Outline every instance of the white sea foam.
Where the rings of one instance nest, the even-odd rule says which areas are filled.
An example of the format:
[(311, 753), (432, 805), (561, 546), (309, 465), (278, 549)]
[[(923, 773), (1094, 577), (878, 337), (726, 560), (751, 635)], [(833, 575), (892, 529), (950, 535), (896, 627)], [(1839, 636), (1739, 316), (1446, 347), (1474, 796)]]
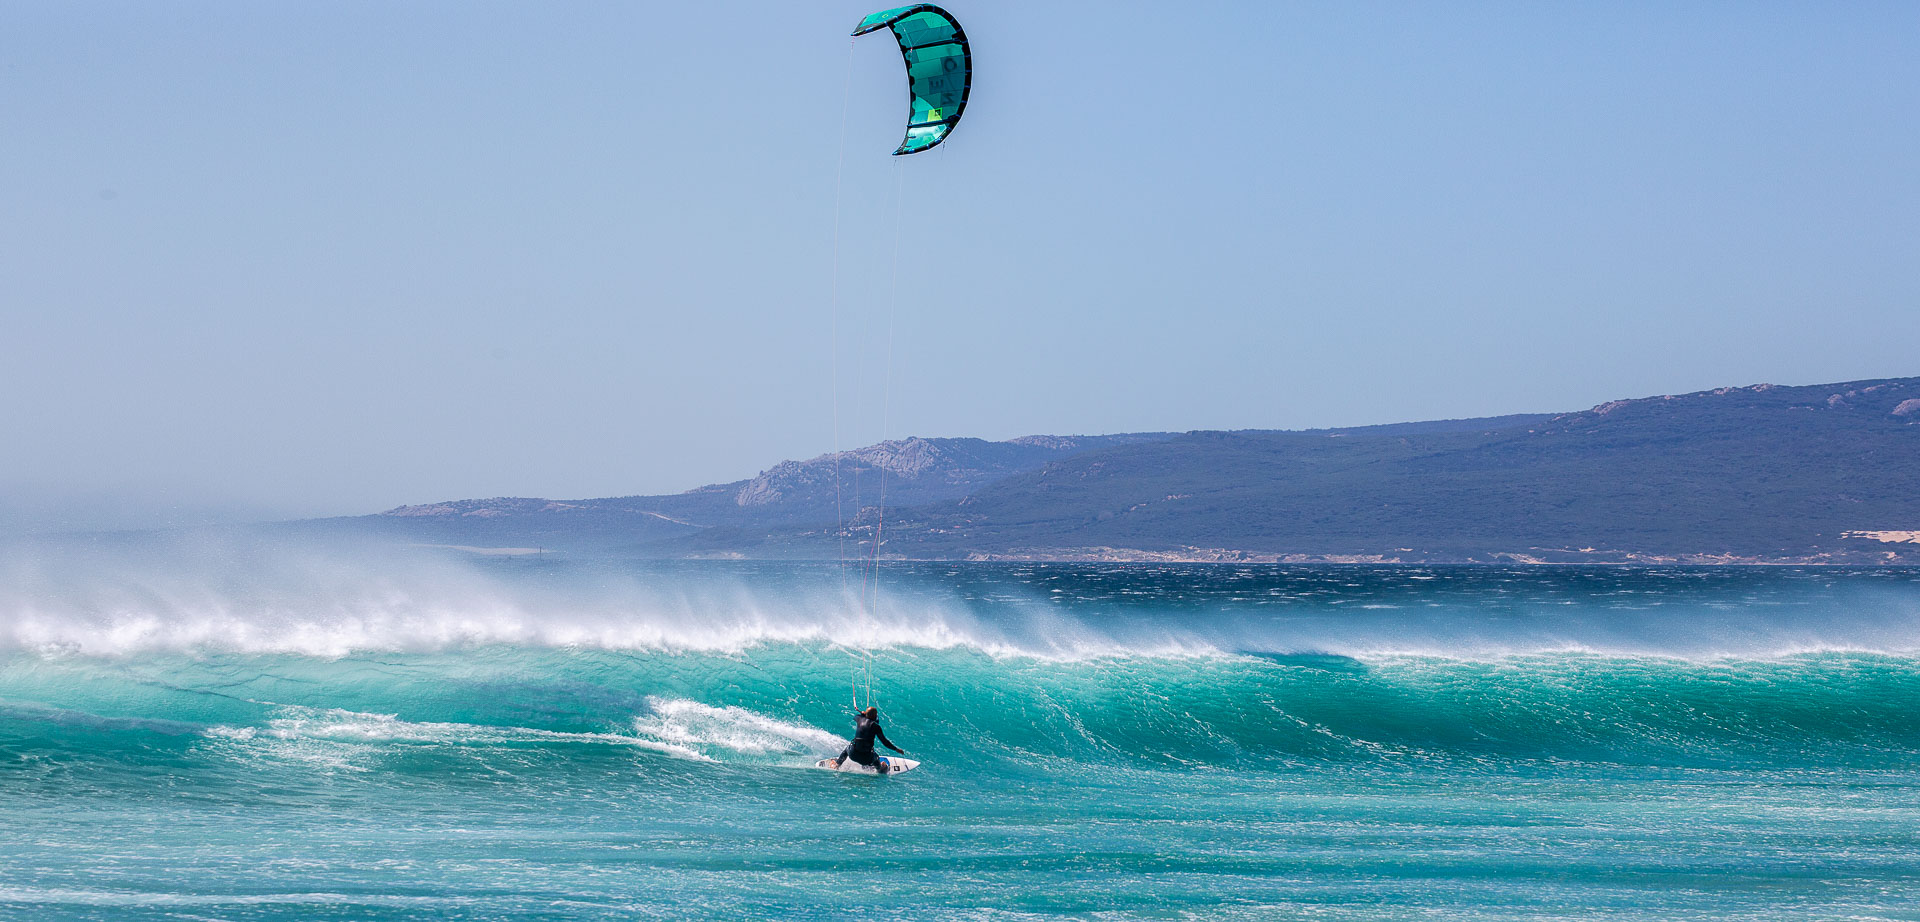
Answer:
[(332, 657), (370, 651), (411, 651), (487, 645), (668, 651), (735, 652), (770, 643), (872, 647), (977, 648), (1001, 654), (1075, 645), (1066, 623), (1046, 638), (1032, 631), (1017, 639), (978, 623), (964, 609), (924, 598), (904, 599), (888, 593), (862, 595), (825, 581), (767, 589), (719, 578), (690, 579), (601, 571), (569, 583), (507, 580), (445, 556), (419, 553), (377, 558), (328, 550), (247, 547), (200, 554), (86, 554), (54, 560), (8, 561), (0, 581), (0, 647), (92, 656), (118, 656), (149, 651), (279, 653)]
[(844, 743), (843, 737), (803, 723), (786, 721), (737, 706), (714, 706), (685, 698), (648, 698), (649, 712), (633, 718), (630, 733), (553, 731), (534, 728), (404, 720), (393, 714), (292, 706), (280, 708), (263, 726), (216, 725), (205, 728), (201, 735), (242, 751), (283, 760), (306, 762), (337, 770), (364, 771), (373, 757), (397, 747), (416, 746), (475, 748), (553, 744), (581, 744), (632, 747), (690, 760), (706, 762), (795, 757), (815, 758), (832, 753)]
[[(920, 601), (869, 607), (851, 599), (815, 598), (781, 610), (743, 590), (729, 598), (665, 599), (639, 594), (594, 608), (534, 605), (507, 595), (461, 604), (430, 598), (386, 598), (355, 606), (333, 602), (317, 612), (299, 607), (251, 606), (223, 600), (181, 605), (174, 599), (155, 607), (106, 606), (87, 610), (39, 606), (0, 614), (0, 647), (56, 654), (119, 656), (151, 651), (277, 653), (330, 657), (376, 651), (421, 651), (494, 645), (641, 651), (735, 653), (770, 644), (927, 649), (973, 648), (995, 656), (1054, 656), (1070, 658), (1138, 652), (1095, 635), (1037, 630), (1035, 624), (1022, 624), (1019, 638), (1000, 628), (981, 626), (965, 613)], [(1182, 644), (1156, 644), (1157, 652), (1178, 654)]]
[(1661, 586), (1598, 591), (1572, 600), (1551, 593), (1520, 605), (1505, 597), (1436, 594), (1420, 607), (1368, 596), (1369, 587), (1352, 583), (1355, 599), (1328, 598), (1324, 590), (1259, 608), (1252, 593), (1235, 593), (1216, 609), (1189, 607), (1163, 614), (1135, 602), (1051, 602), (1055, 587), (1009, 580), (985, 602), (952, 591), (893, 582), (877, 593), (850, 586), (830, 569), (745, 571), (689, 567), (637, 571), (583, 565), (551, 570), (484, 567), (444, 553), (231, 544), (109, 552), (89, 551), (0, 560), (0, 649), (111, 658), (149, 652), (279, 654), (331, 657), (382, 651), (425, 651), (488, 646), (734, 654), (771, 645), (975, 650), (991, 656), (1071, 661), (1111, 657), (1219, 657), (1249, 652), (1488, 659), (1543, 653), (1674, 656), (1691, 659), (1778, 657), (1820, 652), (1920, 652), (1920, 604), (1906, 587), (1848, 588), (1809, 604), (1788, 593), (1764, 599), (1674, 599), (1658, 607), (1618, 605), (1617, 595), (1657, 593)]
[[(410, 744), (461, 747), (488, 747), (519, 744), (578, 743), (635, 747), (698, 761), (712, 761), (706, 754), (676, 742), (615, 733), (568, 732), (519, 727), (503, 727), (450, 722), (421, 722), (401, 720), (396, 715), (304, 707), (284, 707), (264, 727), (214, 725), (203, 732), (208, 738), (239, 743), (294, 744), (274, 747), (273, 754), (342, 767), (358, 767), (353, 756), (364, 754), (372, 747)], [(303, 746), (315, 743), (343, 744), (347, 749)]]
[(814, 756), (830, 754), (844, 743), (844, 737), (805, 724), (782, 721), (751, 710), (733, 706), (717, 707), (686, 699), (664, 699), (655, 697), (647, 700), (652, 713), (635, 718), (633, 725), (634, 733), (667, 746), (677, 746), (709, 754), (717, 750), (752, 756), (809, 755)]
[(1219, 649), (1182, 631), (1157, 629), (1121, 640), (1041, 601), (998, 603), (993, 620), (983, 620), (962, 600), (932, 592), (867, 590), (826, 570), (767, 582), (691, 570), (639, 572), (585, 568), (544, 579), (537, 573), (490, 570), (448, 555), (416, 551), (366, 552), (327, 547), (226, 546), (141, 552), (89, 553), (0, 562), (0, 649), (114, 658), (151, 652), (277, 654), (335, 657), (379, 651), (425, 651), (493, 645), (633, 651), (735, 653), (774, 644), (861, 648), (973, 649), (991, 656), (1072, 659), (1122, 655), (1217, 655)]

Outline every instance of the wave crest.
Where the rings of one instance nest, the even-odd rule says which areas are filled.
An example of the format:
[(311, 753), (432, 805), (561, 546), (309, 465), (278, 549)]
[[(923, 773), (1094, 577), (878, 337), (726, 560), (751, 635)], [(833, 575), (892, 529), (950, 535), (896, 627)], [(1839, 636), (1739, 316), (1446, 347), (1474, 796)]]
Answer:
[(1345, 569), (1000, 567), (902, 566), (877, 591), (846, 570), (826, 565), (669, 565), (481, 563), (418, 550), (381, 552), (267, 546), (82, 554), (0, 563), (0, 648), (103, 658), (203, 652), (326, 657), (487, 647), (738, 654), (764, 647), (974, 650), (990, 655), (1074, 661), (1119, 655), (1171, 658), (1273, 653), (1324, 653), (1365, 658), (1404, 655), (1491, 659), (1542, 652), (1670, 656), (1692, 659), (1783, 657), (1828, 650), (1908, 655), (1920, 651), (1920, 610), (1912, 580), (1767, 573), (1702, 576), (1694, 572)]

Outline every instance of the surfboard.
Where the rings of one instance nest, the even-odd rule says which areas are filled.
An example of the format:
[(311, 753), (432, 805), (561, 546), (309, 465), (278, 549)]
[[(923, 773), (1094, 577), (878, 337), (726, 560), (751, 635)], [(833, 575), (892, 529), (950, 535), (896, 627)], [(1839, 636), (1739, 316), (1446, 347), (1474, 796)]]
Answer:
[[(826, 770), (877, 775), (877, 770), (848, 759), (836, 769), (831, 758), (817, 761), (814, 767)], [(891, 757), (881, 756), (881, 760), (887, 763), (890, 769), (889, 774), (897, 774), (917, 769), (921, 763), (916, 760), (895, 756)]]

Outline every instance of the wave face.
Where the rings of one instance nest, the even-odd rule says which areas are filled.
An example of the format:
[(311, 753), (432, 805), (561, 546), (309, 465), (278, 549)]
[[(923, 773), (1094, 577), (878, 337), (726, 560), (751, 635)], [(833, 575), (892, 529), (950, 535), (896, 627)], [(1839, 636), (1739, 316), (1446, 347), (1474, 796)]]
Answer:
[[(1920, 820), (1920, 575), (1908, 571), (901, 565), (870, 575), (834, 567), (750, 563), (652, 566), (223, 548), (10, 562), (0, 606), (0, 818), (33, 823), (39, 837), (0, 832), (28, 873), (0, 888), (0, 914), (402, 918), (666, 915), (802, 915), (820, 905), (958, 918), (1119, 911), (1119, 916), (1535, 917), (1551, 889), (1561, 916), (1673, 918), (1717, 907), (1723, 917), (1844, 908), (1856, 915), (1901, 909)], [(879, 785), (802, 769), (841, 747), (852, 703), (872, 700), (926, 771)], [(110, 839), (154, 854), (103, 869), (83, 856)], [(889, 869), (892, 894), (848, 871)], [(269, 880), (256, 892), (207, 880)], [(391, 869), (411, 848), (416, 876)]]
[(837, 751), (854, 700), (882, 705), (897, 736), (975, 764), (1014, 760), (1122, 767), (1232, 765), (1238, 770), (1290, 771), (1302, 760), (1383, 762), (1539, 759), (1675, 766), (1902, 766), (1920, 756), (1920, 661), (1854, 652), (1708, 662), (1585, 654), (1528, 655), (1480, 662), (1424, 657), (1364, 659), (1329, 656), (1110, 658), (1066, 662), (992, 657), (969, 650), (888, 650), (871, 655), (872, 693), (865, 691), (866, 661), (839, 650), (777, 644), (743, 657), (479, 647), (458, 653), (358, 655), (324, 659), (281, 655), (222, 655), (123, 662), (9, 657), (0, 686), (0, 713), (16, 747), (74, 747), (82, 727), (108, 747), (125, 736), (172, 736), (184, 755), (209, 739), (273, 750), (290, 740), (342, 744), (341, 765), (403, 751), (566, 745), (626, 747), (699, 761), (800, 766)]

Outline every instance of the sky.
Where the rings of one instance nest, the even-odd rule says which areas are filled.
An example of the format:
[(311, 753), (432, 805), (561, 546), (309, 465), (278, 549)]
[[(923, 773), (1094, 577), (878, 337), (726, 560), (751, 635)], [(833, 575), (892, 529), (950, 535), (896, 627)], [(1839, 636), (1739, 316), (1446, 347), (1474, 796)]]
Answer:
[(401, 504), (502, 495), (574, 498), (678, 491), (886, 437), (1313, 427), (1578, 409), (1611, 399), (1765, 382), (1799, 385), (1920, 373), (1920, 3), (1048, 3), (952, 0), (974, 48), (974, 87), (964, 121), (943, 149), (893, 159), (904, 121), (904, 71), (888, 36), (847, 37), (869, 6), (832, 2), (696, 4), (457, 2), (0, 2), (0, 517), (15, 528), (112, 527), (369, 512)]

